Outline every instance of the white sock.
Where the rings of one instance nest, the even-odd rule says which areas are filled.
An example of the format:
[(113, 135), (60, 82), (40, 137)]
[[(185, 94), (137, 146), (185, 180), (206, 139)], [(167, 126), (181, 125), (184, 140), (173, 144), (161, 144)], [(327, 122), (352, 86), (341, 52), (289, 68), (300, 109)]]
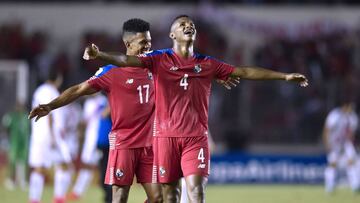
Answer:
[(324, 176), (325, 178), (325, 191), (328, 192), (332, 192), (334, 190), (335, 186), (336, 170), (334, 167), (328, 167), (330, 166), (326, 167)]
[(357, 171), (356, 165), (354, 164), (355, 165), (351, 165), (347, 167), (347, 176), (349, 184), (352, 190), (355, 191), (360, 189), (360, 180), (359, 173), (360, 171)]
[(181, 185), (182, 189), (181, 187), (181, 192), (180, 203), (188, 203), (187, 189), (186, 184), (185, 178), (182, 178), (181, 181)]
[(26, 187), (26, 179), (25, 181), (26, 176), (26, 172), (25, 163), (21, 162), (18, 162), (16, 165), (16, 180), (22, 190), (24, 190)]
[(71, 182), (71, 174), (72, 174), (70, 169), (68, 170), (64, 170), (59, 167), (56, 167), (55, 169), (54, 188), (54, 197), (57, 198), (65, 198), (67, 191)]
[(42, 195), (44, 184), (44, 177), (42, 174), (35, 171), (33, 171), (30, 176), (29, 185), (29, 196), (30, 202), (40, 202)]
[(92, 171), (88, 169), (81, 169), (79, 173), (75, 184), (73, 189), (73, 193), (74, 193), (79, 196), (81, 196), (85, 191), (90, 183), (92, 179)]

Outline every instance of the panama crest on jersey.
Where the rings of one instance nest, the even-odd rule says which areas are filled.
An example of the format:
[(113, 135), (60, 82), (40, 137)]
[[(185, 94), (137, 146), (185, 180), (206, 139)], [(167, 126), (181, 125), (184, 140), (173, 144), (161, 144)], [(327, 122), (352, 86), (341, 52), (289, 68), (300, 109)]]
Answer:
[(150, 71), (148, 74), (148, 78), (149, 80), (153, 80), (153, 75)]
[(199, 65), (201, 64), (197, 64), (196, 66), (195, 64), (193, 71), (196, 73), (200, 73), (202, 70), (201, 66)]

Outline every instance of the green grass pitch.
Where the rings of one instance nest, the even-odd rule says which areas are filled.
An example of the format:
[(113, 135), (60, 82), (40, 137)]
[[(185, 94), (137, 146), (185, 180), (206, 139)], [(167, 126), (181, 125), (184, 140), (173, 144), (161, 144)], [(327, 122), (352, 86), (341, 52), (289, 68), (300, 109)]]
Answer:
[[(309, 185), (209, 185), (206, 191), (206, 202), (209, 203), (360, 203), (360, 194), (354, 194), (349, 189), (343, 188), (337, 189), (335, 193), (330, 195), (324, 193), (324, 188), (320, 185), (313, 186)], [(7, 191), (1, 184), (0, 189), (0, 203), (24, 203), (28, 202), (27, 198), (28, 194), (26, 191), (14, 190), (16, 191)], [(79, 201), (74, 201), (77, 203), (102, 203), (102, 197), (101, 190), (95, 186), (91, 186), (84, 197)], [(128, 203), (142, 203), (145, 199), (145, 194), (140, 186), (135, 184), (131, 190)], [(46, 186), (42, 203), (51, 203), (53, 190), (50, 186)]]

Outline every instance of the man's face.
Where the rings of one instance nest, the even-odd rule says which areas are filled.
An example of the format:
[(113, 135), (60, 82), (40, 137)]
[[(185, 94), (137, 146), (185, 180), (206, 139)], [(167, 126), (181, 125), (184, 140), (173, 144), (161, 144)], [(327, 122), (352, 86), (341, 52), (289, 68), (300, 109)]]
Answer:
[(195, 41), (196, 35), (196, 30), (195, 26), (193, 22), (190, 18), (184, 17), (183, 17), (176, 20), (171, 27), (170, 37), (175, 40), (178, 41), (192, 42)]
[(145, 32), (139, 33), (134, 34), (128, 41), (127, 45), (127, 49), (129, 49), (134, 53), (137, 55), (139, 54), (143, 54), (151, 50), (151, 39), (150, 32), (148, 31)]

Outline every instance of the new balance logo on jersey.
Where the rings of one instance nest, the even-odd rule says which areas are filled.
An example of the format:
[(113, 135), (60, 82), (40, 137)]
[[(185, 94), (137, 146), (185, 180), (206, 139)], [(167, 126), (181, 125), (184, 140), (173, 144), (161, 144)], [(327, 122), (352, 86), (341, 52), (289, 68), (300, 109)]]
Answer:
[(200, 65), (195, 65), (194, 70), (195, 73), (200, 73), (202, 70)]
[(177, 71), (179, 68), (175, 66), (172, 66), (170, 69), (170, 71)]
[(127, 79), (126, 84), (132, 84), (134, 81), (134, 79)]
[(124, 173), (122, 170), (118, 169), (116, 170), (116, 174), (115, 174), (118, 180), (119, 179), (122, 177), (123, 177)]
[(202, 163), (198, 165), (198, 168), (205, 169), (206, 168), (206, 164)]

